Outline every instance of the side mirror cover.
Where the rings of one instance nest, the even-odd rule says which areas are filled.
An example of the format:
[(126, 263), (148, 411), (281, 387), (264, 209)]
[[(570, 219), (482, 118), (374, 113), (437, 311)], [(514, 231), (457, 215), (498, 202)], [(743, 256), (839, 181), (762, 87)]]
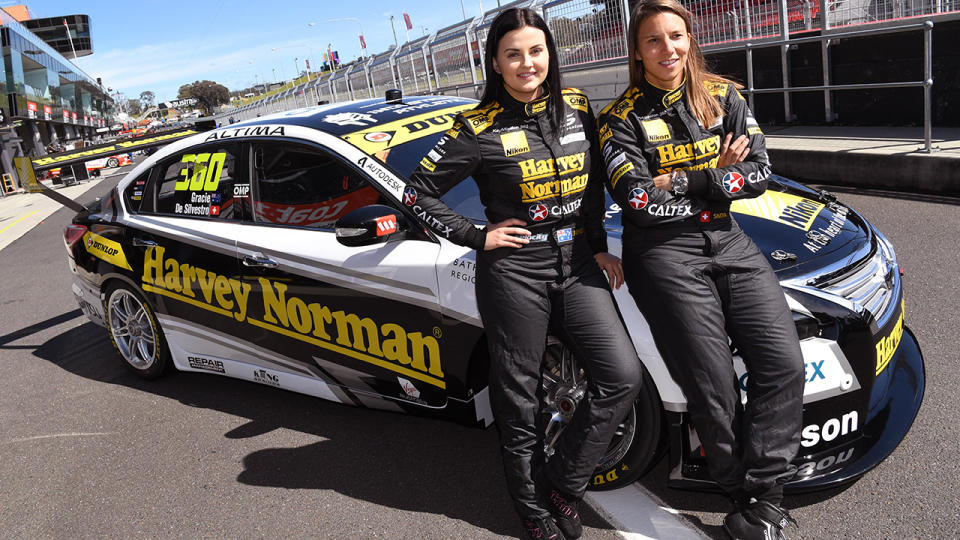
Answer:
[(402, 214), (390, 207), (383, 205), (369, 205), (354, 210), (337, 220), (335, 227), (336, 238), (341, 244), (351, 247), (370, 245), (387, 242), (390, 238), (408, 229), (408, 225)]

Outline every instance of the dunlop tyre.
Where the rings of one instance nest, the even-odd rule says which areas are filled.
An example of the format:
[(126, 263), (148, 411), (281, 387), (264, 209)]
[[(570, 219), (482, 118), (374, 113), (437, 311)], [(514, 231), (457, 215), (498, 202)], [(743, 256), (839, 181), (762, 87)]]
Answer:
[[(660, 459), (666, 446), (666, 423), (660, 397), (653, 381), (644, 368), (642, 387), (630, 413), (615, 435), (610, 448), (595, 471), (588, 485), (588, 490), (601, 491), (611, 490), (629, 485), (647, 473)], [(626, 435), (632, 433), (628, 442)]]
[(148, 379), (156, 379), (163, 375), (171, 363), (168, 348), (154, 313), (140, 292), (123, 283), (115, 283), (107, 287), (104, 297), (104, 309), (106, 325), (111, 342), (123, 360), (125, 366), (141, 378)]
[(117, 158), (109, 158), (106, 164), (107, 168), (114, 168), (119, 166), (119, 162)]

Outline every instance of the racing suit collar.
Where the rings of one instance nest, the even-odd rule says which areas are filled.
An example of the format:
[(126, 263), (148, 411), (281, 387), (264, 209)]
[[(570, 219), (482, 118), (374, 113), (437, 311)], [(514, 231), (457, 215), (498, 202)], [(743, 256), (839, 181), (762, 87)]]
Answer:
[(535, 117), (547, 112), (550, 95), (549, 88), (545, 83), (543, 87), (544, 92), (541, 96), (529, 102), (522, 102), (517, 100), (505, 90), (500, 101), (506, 107), (521, 113), (525, 116)]
[(670, 90), (657, 87), (644, 77), (641, 85), (641, 89), (644, 94), (649, 97), (651, 102), (659, 103), (662, 107), (667, 108), (674, 104), (682, 98), (684, 94), (686, 83), (685, 77), (683, 82), (675, 89)]

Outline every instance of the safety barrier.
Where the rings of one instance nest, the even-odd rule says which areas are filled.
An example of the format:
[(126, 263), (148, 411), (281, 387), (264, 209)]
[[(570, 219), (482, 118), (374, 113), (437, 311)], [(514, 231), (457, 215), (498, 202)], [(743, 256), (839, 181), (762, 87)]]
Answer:
[[(554, 35), (563, 68), (577, 70), (623, 62), (627, 54), (626, 36), (629, 10), (635, 0), (516, 0), (486, 12), (481, 16), (456, 23), (430, 35), (411, 40), (396, 48), (341, 66), (303, 88), (304, 94), (289, 92), (285, 96), (268, 98), (218, 115), (217, 119), (235, 116), (238, 120), (301, 106), (300, 101), (311, 105), (310, 91), (317, 101), (338, 102), (382, 96), (388, 88), (400, 88), (404, 95), (428, 94), (475, 95), (485, 82), (484, 50), (490, 26), (501, 10), (517, 7), (529, 8), (541, 12)], [(681, 2), (694, 14), (694, 31), (705, 53), (773, 46), (788, 47), (808, 40), (802, 33), (818, 30), (823, 35), (810, 38), (821, 40), (825, 51), (830, 39), (843, 37), (855, 25), (872, 24), (866, 31), (872, 33), (898, 32), (916, 26), (906, 18), (931, 15), (960, 14), (960, 0), (689, 0)], [(830, 86), (827, 74), (823, 87), (793, 87), (785, 74), (783, 87), (774, 89), (755, 89), (748, 83), (750, 93), (779, 92), (784, 94), (786, 117), (790, 118), (788, 95), (793, 92), (820, 90), (825, 94), (826, 119), (831, 119), (829, 93), (833, 90), (853, 89), (854, 85)], [(921, 85), (928, 89), (932, 82), (931, 75), (926, 73), (923, 81), (915, 83), (892, 83), (885, 85), (855, 85), (860, 89)], [(929, 109), (925, 107), (925, 125), (929, 131)], [(930, 63), (928, 46), (924, 61)]]

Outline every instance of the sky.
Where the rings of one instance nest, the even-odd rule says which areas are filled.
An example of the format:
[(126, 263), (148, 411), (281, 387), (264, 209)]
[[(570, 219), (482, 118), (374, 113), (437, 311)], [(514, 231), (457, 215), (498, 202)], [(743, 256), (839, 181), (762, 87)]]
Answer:
[(313, 70), (321, 61), (329, 43), (344, 63), (362, 55), (358, 35), (362, 29), (370, 56), (384, 51), (395, 42), (389, 15), (394, 15), (397, 42), (402, 45), (407, 39), (402, 12), (410, 14), (414, 28), (408, 32), (412, 41), (424, 32), (431, 33), (464, 20), (464, 13), (471, 18), (496, 7), (497, 1), (459, 0), (280, 0), (255, 2), (246, 0), (126, 0), (35, 0), (23, 2), (1, 1), (0, 5), (26, 4), (34, 17), (41, 18), (80, 13), (90, 16), (93, 54), (75, 59), (75, 64), (93, 78), (101, 77), (104, 85), (128, 98), (138, 98), (143, 91), (154, 91), (158, 102), (176, 99), (179, 86), (201, 80), (213, 80), (234, 91), (250, 87), (257, 82), (290, 79), (298, 69), (305, 69), (305, 59), (309, 58)]

